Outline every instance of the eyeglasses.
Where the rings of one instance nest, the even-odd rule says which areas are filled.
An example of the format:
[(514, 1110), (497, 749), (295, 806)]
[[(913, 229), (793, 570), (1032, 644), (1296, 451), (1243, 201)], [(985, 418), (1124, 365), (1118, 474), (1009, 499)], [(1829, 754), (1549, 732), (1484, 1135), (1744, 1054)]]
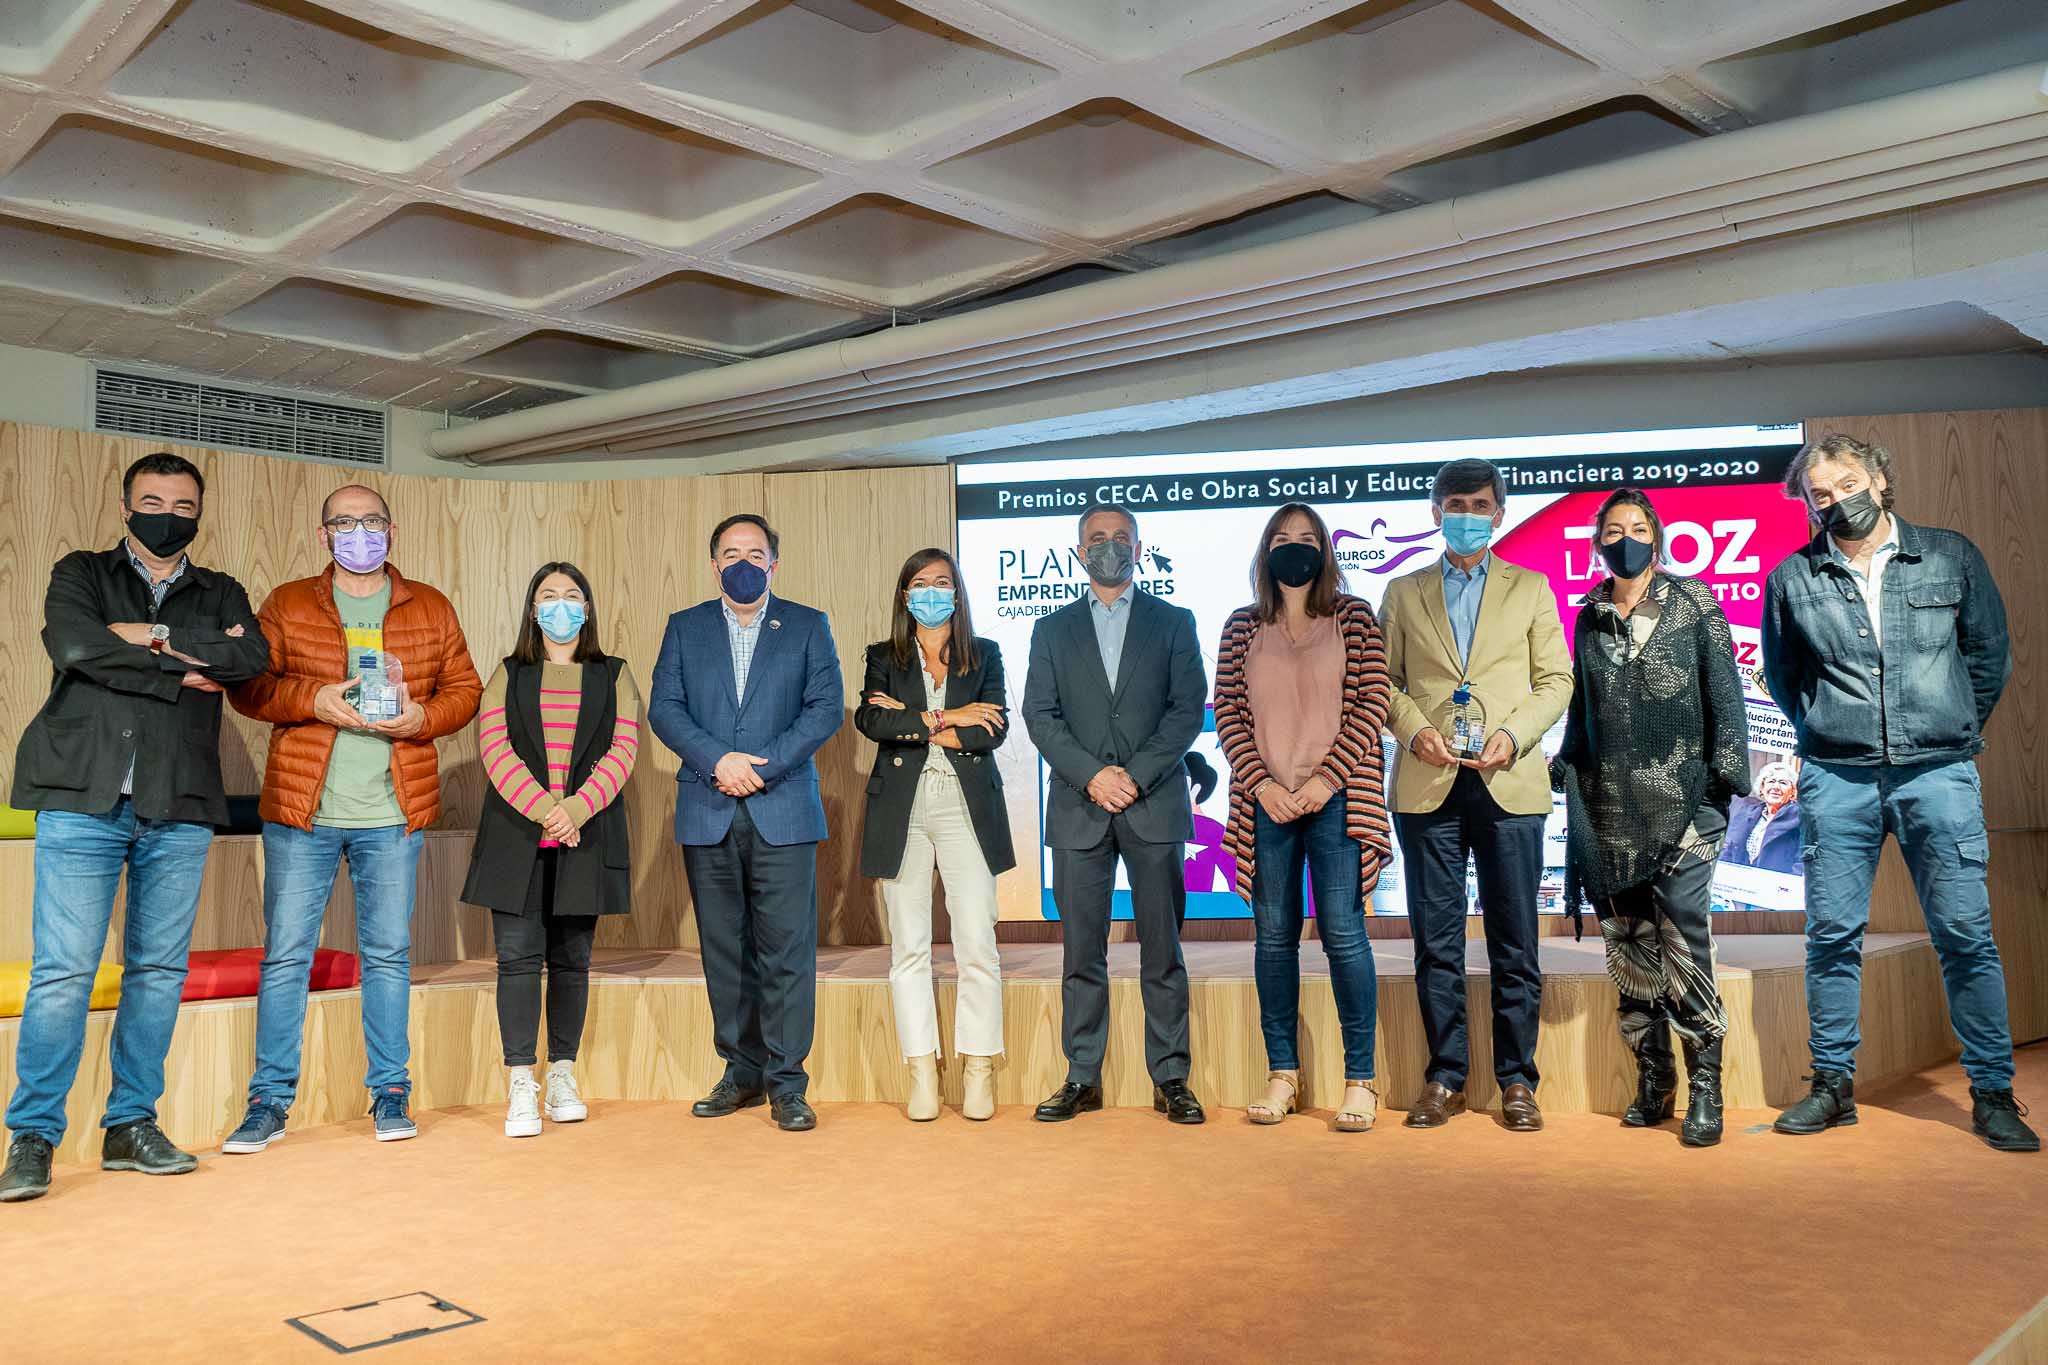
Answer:
[(353, 531), (359, 527), (373, 533), (385, 533), (391, 528), (392, 522), (387, 517), (375, 515), (363, 517), (339, 516), (328, 519), (323, 525), (331, 532), (339, 534)]

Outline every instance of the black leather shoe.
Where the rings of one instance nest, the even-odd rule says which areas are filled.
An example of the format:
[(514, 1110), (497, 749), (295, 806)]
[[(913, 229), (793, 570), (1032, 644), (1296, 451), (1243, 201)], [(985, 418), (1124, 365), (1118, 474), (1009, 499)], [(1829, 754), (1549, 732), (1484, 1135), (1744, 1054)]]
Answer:
[(1668, 1025), (1660, 1018), (1634, 1050), (1638, 1068), (1638, 1088), (1636, 1097), (1621, 1117), (1623, 1125), (1634, 1127), (1654, 1126), (1673, 1117), (1677, 1078), (1676, 1063), (1671, 1050)]
[(2040, 1138), (2022, 1120), (2029, 1110), (2018, 1102), (2010, 1089), (1994, 1091), (1979, 1089), (1973, 1086), (1970, 1091), (1973, 1102), (1972, 1122), (1975, 1133), (1994, 1149), (2002, 1151), (2031, 1152), (2040, 1150)]
[(721, 1079), (706, 1096), (692, 1105), (692, 1116), (703, 1118), (727, 1116), (746, 1108), (756, 1107), (766, 1102), (765, 1092), (741, 1087), (729, 1079)]
[(771, 1114), (776, 1125), (782, 1130), (794, 1132), (813, 1130), (817, 1125), (817, 1116), (802, 1094), (786, 1094), (773, 1097), (771, 1101)]
[(1690, 1147), (1706, 1147), (1716, 1145), (1721, 1141), (1723, 1130), (1722, 1061), (1723, 1039), (1717, 1038), (1703, 1047), (1686, 1040), (1685, 1051), (1689, 1074), (1688, 1106), (1681, 1128), (1681, 1144)]
[(1205, 1113), (1198, 1099), (1183, 1080), (1172, 1080), (1155, 1085), (1153, 1101), (1155, 1112), (1165, 1114), (1172, 1123), (1191, 1125), (1205, 1123)]
[(153, 1120), (142, 1119), (107, 1130), (103, 1140), (102, 1169), (112, 1171), (134, 1171), (156, 1176), (184, 1174), (198, 1169), (197, 1158), (173, 1145)]
[(1791, 1134), (1809, 1134), (1820, 1133), (1831, 1127), (1852, 1126), (1858, 1122), (1851, 1075), (1842, 1072), (1816, 1071), (1811, 1078), (1812, 1087), (1809, 1096), (1782, 1112), (1773, 1126), (1776, 1131)]
[(1059, 1122), (1073, 1119), (1078, 1113), (1100, 1111), (1103, 1107), (1103, 1095), (1099, 1085), (1083, 1085), (1069, 1081), (1061, 1086), (1054, 1094), (1037, 1106), (1034, 1116), (1038, 1121)]
[(20, 1202), (35, 1199), (47, 1193), (51, 1183), (52, 1147), (46, 1140), (35, 1134), (24, 1133), (15, 1136), (10, 1145), (4, 1171), (0, 1176), (0, 1202)]

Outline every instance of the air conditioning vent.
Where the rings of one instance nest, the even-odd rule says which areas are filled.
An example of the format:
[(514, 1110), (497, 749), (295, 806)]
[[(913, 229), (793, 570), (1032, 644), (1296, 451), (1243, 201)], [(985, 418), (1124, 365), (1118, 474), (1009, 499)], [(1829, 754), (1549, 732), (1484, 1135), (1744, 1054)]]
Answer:
[(357, 407), (156, 374), (101, 369), (96, 372), (94, 398), (95, 430), (218, 448), (300, 457), (360, 466), (385, 467), (388, 461), (386, 411), (377, 407)]

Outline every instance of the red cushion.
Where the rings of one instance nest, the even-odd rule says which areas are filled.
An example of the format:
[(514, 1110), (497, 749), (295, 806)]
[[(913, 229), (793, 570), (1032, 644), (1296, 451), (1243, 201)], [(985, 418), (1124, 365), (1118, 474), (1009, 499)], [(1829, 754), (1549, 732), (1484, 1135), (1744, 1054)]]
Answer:
[[(189, 969), (182, 997), (185, 1001), (239, 998), (257, 995), (263, 951), (254, 947), (244, 949), (199, 951), (189, 954)], [(349, 989), (360, 984), (359, 962), (355, 955), (325, 948), (315, 950), (311, 979), (311, 990)]]

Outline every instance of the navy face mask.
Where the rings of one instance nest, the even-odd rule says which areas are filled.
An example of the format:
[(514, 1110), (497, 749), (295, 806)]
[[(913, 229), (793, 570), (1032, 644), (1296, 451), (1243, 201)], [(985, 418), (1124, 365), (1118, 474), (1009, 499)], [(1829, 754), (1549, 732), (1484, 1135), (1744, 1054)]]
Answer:
[(768, 571), (750, 560), (742, 559), (726, 566), (721, 572), (721, 587), (728, 600), (741, 605), (749, 605), (760, 600), (766, 593), (769, 580)]
[(1654, 548), (1650, 543), (1624, 536), (1618, 540), (1600, 545), (1600, 552), (1611, 574), (1617, 579), (1632, 580), (1649, 567), (1654, 557)]

